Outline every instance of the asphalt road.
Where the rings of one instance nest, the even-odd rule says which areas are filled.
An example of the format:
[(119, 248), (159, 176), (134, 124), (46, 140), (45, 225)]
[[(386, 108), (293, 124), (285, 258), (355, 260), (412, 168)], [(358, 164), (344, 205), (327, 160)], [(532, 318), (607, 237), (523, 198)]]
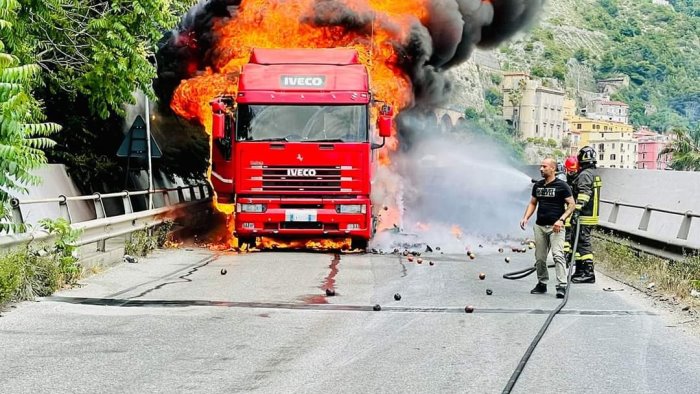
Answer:
[[(295, 253), (218, 254), (202, 249), (160, 251), (136, 264), (123, 264), (83, 281), (85, 285), (36, 302), (23, 303), (0, 317), (0, 393), (190, 392), (268, 392), (281, 393), (452, 392), (499, 393), (550, 311), (558, 304), (551, 284), (548, 295), (529, 295), (535, 276), (517, 281), (503, 280), (502, 274), (532, 265), (532, 253), (515, 254), (480, 248), (474, 261), (463, 255), (424, 254), (422, 265), (397, 255)], [(567, 307), (555, 318), (516, 385), (514, 393), (697, 393), (700, 386), (700, 340), (684, 332), (628, 287), (601, 276), (596, 285), (574, 285)], [(327, 286), (336, 289), (335, 297), (325, 297)], [(464, 306), (474, 305), (475, 313), (465, 314)], [(381, 304), (382, 311), (371, 310), (374, 304)], [(394, 293), (401, 293), (401, 301), (394, 301)], [(508, 265), (503, 260), (507, 254), (513, 259)], [(604, 287), (623, 291), (607, 292)]]

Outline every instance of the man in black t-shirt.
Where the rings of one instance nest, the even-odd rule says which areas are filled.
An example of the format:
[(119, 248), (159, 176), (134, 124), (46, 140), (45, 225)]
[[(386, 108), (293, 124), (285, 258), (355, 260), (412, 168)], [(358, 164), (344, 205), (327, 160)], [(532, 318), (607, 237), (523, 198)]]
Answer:
[(532, 196), (530, 202), (520, 223), (520, 227), (524, 230), (527, 223), (532, 214), (537, 210), (537, 219), (534, 227), (536, 264), (538, 284), (531, 290), (531, 294), (541, 294), (547, 292), (547, 283), (549, 276), (547, 265), (547, 257), (551, 249), (554, 261), (557, 281), (557, 298), (564, 298), (566, 289), (567, 279), (566, 263), (564, 253), (565, 232), (563, 231), (566, 218), (575, 210), (575, 204), (570, 187), (563, 181), (556, 177), (556, 161), (548, 158), (542, 161), (540, 171), (543, 179), (535, 183), (532, 189)]

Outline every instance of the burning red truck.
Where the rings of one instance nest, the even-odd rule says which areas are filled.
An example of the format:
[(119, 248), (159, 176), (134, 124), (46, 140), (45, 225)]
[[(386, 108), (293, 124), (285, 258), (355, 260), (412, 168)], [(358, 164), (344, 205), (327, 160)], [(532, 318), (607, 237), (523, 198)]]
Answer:
[[(376, 216), (370, 199), (372, 168), (377, 156), (373, 152), (384, 145), (374, 142), (391, 135), (392, 107), (386, 104), (376, 102), (372, 96), (367, 68), (361, 63), (356, 49), (253, 49), (249, 63), (242, 66), (235, 97), (218, 97), (211, 103), (213, 112), (212, 131), (213, 142), (211, 180), (220, 203), (235, 204), (236, 216), (234, 234), (241, 244), (255, 245), (256, 237), (295, 238), (351, 238), (353, 248), (365, 248), (376, 227)], [(378, 114), (376, 122), (371, 121), (373, 111)]]
[[(155, 91), (177, 116), (201, 125), (212, 138), (210, 175), (220, 202), (236, 203), (237, 213), (234, 232), (248, 243), (257, 235), (320, 235), (322, 248), (330, 235), (354, 238), (356, 246), (364, 246), (374, 227), (370, 197), (371, 166), (375, 161), (383, 166), (375, 184), (377, 202), (384, 208), (378, 230), (391, 229), (400, 221), (404, 210), (402, 184), (395, 180), (409, 179), (416, 174), (405, 174), (392, 162), (396, 152), (411, 150), (412, 135), (426, 130), (411, 130), (407, 122), (400, 121), (386, 141), (385, 149), (374, 150), (372, 143), (378, 141), (375, 120), (381, 118), (383, 136), (388, 136), (393, 111), (401, 121), (410, 118), (412, 109), (421, 114), (448, 100), (453, 85), (443, 72), (464, 62), (476, 47), (493, 48), (533, 19), (544, 0), (200, 0), (183, 19), (178, 29), (167, 37), (157, 55), (158, 75)], [(232, 213), (234, 205), (216, 204), (224, 213)], [(282, 48), (307, 48), (309, 52)]]

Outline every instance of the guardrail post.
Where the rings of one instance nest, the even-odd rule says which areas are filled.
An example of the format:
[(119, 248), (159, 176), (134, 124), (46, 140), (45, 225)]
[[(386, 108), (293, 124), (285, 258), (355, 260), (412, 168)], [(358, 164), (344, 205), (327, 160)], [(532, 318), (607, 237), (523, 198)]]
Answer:
[(124, 209), (124, 213), (127, 214), (133, 213), (133, 208), (130, 197), (128, 191), (123, 191), (124, 195), (122, 197), (123, 205)]
[(20, 225), (25, 223), (24, 222), (20, 206), (20, 201), (16, 198), (11, 198), (10, 202), (12, 209), (12, 217), (13, 223)]
[(60, 195), (59, 198), (59, 209), (61, 217), (62, 217), (68, 221), (68, 223), (72, 223), (72, 221), (69, 208), (67, 202), (67, 197), (64, 195)]
[(162, 192), (163, 196), (164, 207), (165, 205), (166, 207), (171, 205), (169, 193), (169, 189), (168, 191), (167, 189)]
[(190, 201), (194, 201), (195, 199), (195, 190), (193, 185), (190, 185), (189, 187), (190, 197)]
[(686, 211), (678, 233), (677, 236), (678, 239), (687, 240), (689, 235), (690, 228), (692, 221), (693, 216), (692, 215), (692, 211)]
[(644, 207), (645, 211), (640, 222), (638, 229), (642, 231), (647, 231), (652, 211), (650, 206), (648, 205)]
[(185, 201), (184, 196), (184, 194), (182, 186), (179, 186), (177, 187), (178, 203), (182, 203)]
[(199, 184), (199, 198), (200, 200), (205, 198), (204, 184)]
[(608, 221), (610, 223), (616, 223), (619, 212), (620, 205), (616, 200), (613, 204), (613, 207), (610, 213)]
[(97, 197), (93, 200), (94, 204), (96, 216), (96, 219), (101, 219), (106, 217), (106, 211), (105, 211), (101, 195), (100, 193), (95, 193), (93, 194)]
[[(95, 209), (96, 219), (101, 219), (106, 218), (106, 211), (105, 211), (101, 195), (99, 192), (93, 194), (97, 197), (93, 200)], [(97, 252), (106, 252), (106, 240), (101, 240), (97, 242)]]

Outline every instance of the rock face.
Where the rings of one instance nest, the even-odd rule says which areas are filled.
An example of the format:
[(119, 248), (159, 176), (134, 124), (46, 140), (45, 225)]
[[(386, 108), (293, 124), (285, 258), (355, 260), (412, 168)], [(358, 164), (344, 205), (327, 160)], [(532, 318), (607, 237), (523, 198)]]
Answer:
[[(502, 75), (503, 70), (529, 70), (534, 62), (543, 60), (544, 48), (540, 45), (535, 45), (533, 50), (525, 51), (526, 33), (520, 33), (499, 48), (488, 50), (476, 50), (468, 61), (455, 68), (447, 71), (454, 85), (453, 93), (442, 107), (463, 113), (467, 108), (473, 108), (480, 112), (484, 107), (484, 91), (497, 85), (493, 83), (492, 75)], [(599, 53), (608, 39), (604, 34), (579, 28), (582, 23), (576, 10), (593, 4), (597, 0), (559, 0), (547, 2), (538, 25), (554, 34), (557, 41), (570, 48), (583, 48), (593, 53)], [(592, 71), (588, 66), (572, 62), (568, 67), (567, 81), (570, 89), (578, 91), (597, 91)]]
[(444, 106), (445, 109), (457, 111), (463, 114), (467, 108), (473, 108), (481, 112), (484, 108), (484, 91), (492, 87), (498, 87), (493, 82), (491, 75), (495, 74), (499, 75), (502, 73), (499, 61), (494, 52), (490, 51), (476, 50), (469, 60), (459, 66), (447, 71), (447, 74), (453, 83), (453, 88), (452, 95)]
[(452, 95), (445, 106), (448, 109), (457, 111), (464, 113), (468, 107), (474, 108), (480, 111), (484, 109), (484, 89), (478, 65), (471, 59), (457, 67), (446, 72), (453, 83), (453, 88)]

